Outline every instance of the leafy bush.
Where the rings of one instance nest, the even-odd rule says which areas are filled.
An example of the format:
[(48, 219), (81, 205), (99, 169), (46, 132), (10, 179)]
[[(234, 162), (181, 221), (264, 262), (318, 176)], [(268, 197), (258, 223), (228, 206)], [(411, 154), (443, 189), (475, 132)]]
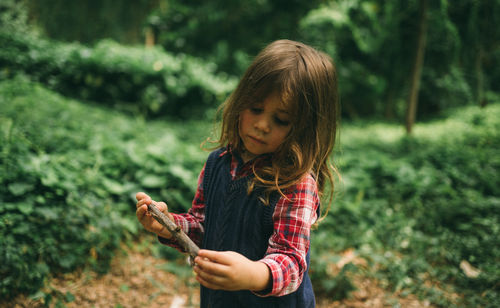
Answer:
[[(498, 286), (500, 249), (498, 242), (500, 235), (500, 140), (500, 105), (496, 104), (483, 109), (476, 107), (464, 108), (446, 115), (448, 119), (417, 125), (414, 137), (406, 137), (402, 128), (390, 125), (358, 123), (343, 127), (338, 162), (343, 178), (339, 197), (326, 221), (319, 228), (319, 234), (312, 237), (317, 251), (341, 251), (354, 246), (360, 254), (378, 268), (377, 276), (387, 287), (397, 291), (413, 292), (425, 297), (440, 306), (449, 306), (459, 301), (470, 306), (499, 306)], [(465, 261), (481, 271), (476, 278), (461, 268)], [(455, 293), (462, 294), (460, 299), (449, 298), (446, 294)], [(328, 242), (323, 233), (328, 233)]]
[(117, 114), (112, 110), (100, 109), (69, 100), (21, 78), (0, 83), (0, 247), (0, 298), (14, 296), (20, 292), (29, 293), (36, 291), (43, 283), (48, 274), (73, 270), (77, 267), (87, 264), (99, 271), (107, 270), (111, 257), (120, 242), (137, 233), (138, 225), (134, 216), (135, 192), (145, 190), (158, 200), (166, 200), (172, 210), (184, 211), (190, 204), (196, 183), (198, 172), (202, 165), (205, 154), (196, 146), (182, 144), (164, 123), (149, 123)]
[(102, 104), (150, 116), (166, 115), (186, 118), (203, 116), (206, 110), (212, 108), (226, 97), (235, 85), (235, 80), (225, 75), (216, 75), (214, 65), (186, 55), (174, 55), (167, 53), (156, 47), (149, 49), (141, 47), (126, 47), (109, 40), (103, 40), (93, 47), (89, 47), (76, 43), (61, 43), (26, 34), (20, 36), (14, 32), (0, 31), (0, 43), (3, 47), (0, 51), (0, 66), (2, 78), (11, 77), (20, 72), (27, 74), (34, 80), (40, 82), (64, 95), (84, 100), (96, 101)]
[[(316, 291), (337, 299), (348, 295), (353, 288), (352, 275), (360, 275), (356, 264), (346, 265), (336, 275), (331, 266), (340, 259), (342, 251), (352, 248), (378, 270), (374, 274), (383, 286), (401, 294), (415, 293), (440, 306), (498, 306), (500, 300), (498, 294), (499, 225), (500, 105), (495, 104), (482, 109), (471, 107), (452, 112), (444, 119), (416, 125), (413, 137), (406, 137), (403, 127), (388, 124), (370, 123), (350, 123), (341, 128), (340, 146), (335, 154), (343, 179), (338, 189), (339, 193), (328, 217), (312, 235), (311, 276)], [(119, 242), (137, 233), (138, 227), (134, 217), (133, 194), (139, 190), (145, 190), (158, 200), (166, 200), (173, 211), (186, 211), (193, 195), (197, 176), (206, 155), (197, 146), (206, 132), (207, 124), (191, 122), (185, 124), (150, 122), (125, 116), (111, 109), (99, 108), (66, 99), (20, 77), (10, 81), (0, 82), (0, 257), (0, 297), (36, 291), (50, 272), (69, 271), (86, 263), (103, 272)], [(479, 270), (477, 277), (470, 276), (460, 265), (467, 262)], [(446, 294), (460, 294), (456, 299)]]

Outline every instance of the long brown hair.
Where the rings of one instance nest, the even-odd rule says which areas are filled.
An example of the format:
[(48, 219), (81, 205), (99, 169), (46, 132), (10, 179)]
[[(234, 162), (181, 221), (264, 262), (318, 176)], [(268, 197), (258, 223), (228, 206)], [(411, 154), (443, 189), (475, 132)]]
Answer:
[(230, 146), (241, 153), (244, 149), (239, 134), (239, 116), (242, 111), (263, 100), (277, 90), (291, 115), (291, 131), (279, 148), (272, 155), (272, 164), (253, 170), (255, 177), (250, 187), (257, 185), (265, 186), (270, 191), (279, 191), (283, 196), (283, 190), (301, 181), (307, 174), (312, 173), (317, 182), (320, 195), (322, 197), (327, 181), (330, 188), (328, 205), (322, 216), (326, 216), (332, 200), (334, 185), (333, 173), (338, 173), (330, 160), (330, 155), (335, 143), (339, 111), (336, 69), (331, 58), (327, 55), (299, 42), (287, 40), (279, 40), (271, 43), (260, 52), (245, 72), (237, 87), (222, 106), (222, 125), (219, 139), (217, 143), (219, 147)]

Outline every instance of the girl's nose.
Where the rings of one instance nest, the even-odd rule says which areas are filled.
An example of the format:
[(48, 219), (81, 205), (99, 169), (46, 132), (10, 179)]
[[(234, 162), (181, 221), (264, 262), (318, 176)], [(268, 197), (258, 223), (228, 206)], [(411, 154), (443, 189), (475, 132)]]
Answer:
[(255, 121), (254, 126), (257, 129), (263, 132), (264, 133), (268, 133), (270, 130), (270, 124), (268, 120), (264, 117), (260, 117)]

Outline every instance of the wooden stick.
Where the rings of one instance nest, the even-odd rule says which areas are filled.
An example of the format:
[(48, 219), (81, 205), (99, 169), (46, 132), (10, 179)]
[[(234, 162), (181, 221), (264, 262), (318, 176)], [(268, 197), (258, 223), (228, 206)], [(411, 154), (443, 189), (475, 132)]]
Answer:
[(178, 226), (171, 220), (152, 203), (148, 205), (148, 209), (152, 216), (154, 218), (170, 232), (174, 238), (181, 246), (186, 253), (189, 254), (191, 266), (195, 265), (194, 264), (194, 259), (198, 254), (199, 248), (182, 230), (179, 226)]

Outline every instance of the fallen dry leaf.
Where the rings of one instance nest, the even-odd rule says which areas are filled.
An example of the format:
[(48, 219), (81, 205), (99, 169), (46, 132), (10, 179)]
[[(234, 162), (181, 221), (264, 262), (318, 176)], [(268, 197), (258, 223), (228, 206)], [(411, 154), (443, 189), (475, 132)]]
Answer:
[(460, 264), (460, 267), (466, 276), (470, 278), (474, 278), (478, 277), (481, 272), (480, 270), (472, 266), (468, 261), (464, 260), (462, 260)]

